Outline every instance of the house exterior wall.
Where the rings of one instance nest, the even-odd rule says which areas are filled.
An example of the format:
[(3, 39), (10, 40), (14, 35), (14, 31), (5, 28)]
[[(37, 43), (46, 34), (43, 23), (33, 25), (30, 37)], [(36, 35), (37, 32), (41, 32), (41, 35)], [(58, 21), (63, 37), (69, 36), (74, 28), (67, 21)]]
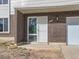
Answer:
[(8, 4), (0, 4), (0, 18), (8, 18), (10, 21), (9, 26), (10, 25), (8, 30), (10, 31), (7, 33), (3, 32), (5, 33), (1, 33), (0, 31), (0, 40), (8, 41), (9, 40), (14, 40), (14, 38), (13, 34), (14, 36), (13, 31), (13, 26), (14, 28), (13, 24), (13, 20), (12, 19), (10, 20), (10, 14), (9, 10), (10, 12), (9, 7), (9, 0), (8, 0)]
[[(15, 14), (11, 14), (12, 12), (9, 11), (11, 10), (12, 6), (11, 4), (13, 4), (13, 2), (12, 2), (13, 0), (12, 1), (11, 0), (8, 0), (8, 4), (0, 4), (0, 18), (8, 18), (9, 19), (9, 29), (10, 30), (9, 33), (0, 33), (0, 40), (4, 40), (4, 41), (12, 41), (17, 43), (18, 42), (17, 39), (19, 39), (20, 40), (20, 38), (22, 39), (21, 34), (22, 33), (21, 30), (23, 30), (23, 29), (19, 30), (17, 29), (17, 26), (18, 26), (19, 29), (21, 28), (19, 25), (21, 25), (22, 24), (22, 22), (19, 23), (19, 25), (17, 25), (17, 19), (19, 19), (18, 22), (19, 22), (19, 20), (22, 21), (23, 19), (22, 19), (22, 16), (20, 12), (15, 10)], [(20, 31), (17, 35), (17, 32)], [(19, 16), (21, 16), (20, 18)], [(20, 38), (19, 37), (20, 36)], [(12, 2), (12, 3), (11, 2)], [(17, 17), (18, 16), (18, 17)], [(21, 20), (20, 20), (21, 19)], [(20, 23), (21, 23), (21, 24)], [(23, 26), (22, 27), (23, 27)], [(20, 27), (20, 28), (19, 27)], [(18, 38), (17, 38), (18, 37)]]
[(22, 13), (18, 11), (17, 12), (17, 43), (19, 43), (23, 41), (24, 39), (24, 17)]
[[(51, 1), (47, 0), (42, 0), (38, 1), (34, 0), (19, 0), (15, 1), (17, 0), (12, 0), (11, 3), (11, 14), (15, 14), (15, 8), (19, 8), (24, 7), (22, 8), (27, 7), (38, 7), (42, 6), (40, 7), (49, 6), (61, 6), (62, 3), (62, 7), (64, 5), (71, 5), (72, 4), (73, 5), (78, 3), (78, 0), (73, 1), (63, 0), (58, 0), (60, 1), (54, 0)], [(52, 41), (57, 42), (67, 42), (66, 39), (66, 24), (64, 23), (60, 24), (61, 25), (57, 24), (49, 24), (49, 25), (48, 29), (49, 27), (48, 35), (49, 33), (48, 38), (49, 36), (48, 41), (50, 42), (54, 42)], [(18, 23), (17, 26), (16, 28), (17, 28), (16, 34), (17, 32), (16, 38), (18, 41), (17, 42), (23, 41), (22, 40), (27, 36), (24, 34), (23, 33), (23, 29), (20, 29), (22, 28), (18, 25), (19, 24), (23, 22), (18, 21), (19, 18), (17, 17), (17, 23)], [(72, 16), (78, 16), (78, 13), (76, 12), (63, 12), (59, 13), (56, 13), (57, 14), (59, 15), (60, 14), (65, 16), (69, 16), (67, 17)], [(28, 14), (26, 15), (27, 17), (32, 15), (32, 16), (36, 15), (34, 16), (42, 16), (43, 15), (44, 16), (55, 15), (55, 13), (41, 13), (37, 14), (39, 13), (36, 14), (34, 13), (32, 14)], [(55, 32), (56, 27), (61, 30), (63, 31), (61, 33), (63, 34), (60, 35), (61, 37), (59, 41), (58, 38), (59, 38), (58, 36), (57, 38), (53, 36), (54, 32)], [(17, 16), (19, 16), (23, 17), (22, 16), (22, 14), (18, 13), (17, 12)], [(51, 33), (50, 29), (53, 29), (54, 28), (54, 30), (53, 34)], [(56, 33), (57, 36), (58, 34), (59, 37), (59, 35), (59, 33)], [(22, 21), (23, 18), (21, 18), (20, 19)], [(58, 26), (63, 26), (61, 28)], [(23, 35), (26, 36), (23, 38)], [(56, 30), (59, 32), (60, 32), (61, 31)], [(52, 39), (50, 38), (54, 38), (54, 40)], [(62, 39), (65, 38), (64, 40)], [(23, 26), (22, 24), (21, 26)], [(52, 4), (51, 5), (51, 3), (52, 3)], [(58, 3), (60, 4), (57, 4)], [(48, 4), (48, 5), (47, 6), (47, 4)], [(74, 14), (73, 15), (73, 13), (74, 13)], [(22, 32), (19, 32), (20, 31)], [(26, 31), (25, 30), (25, 32), (26, 32)], [(64, 32), (64, 35), (63, 33)], [(56, 39), (56, 40), (55, 41), (55, 39)], [(53, 27), (53, 28), (52, 28), (52, 27)]]
[[(34, 16), (48, 16), (48, 42), (62, 43), (66, 43), (66, 17), (60, 18), (60, 19), (59, 23), (50, 23), (49, 20), (52, 19), (53, 15), (55, 18), (56, 14), (59, 15), (56, 13), (46, 13), (48, 14), (44, 13), (39, 13), (37, 14), (26, 14), (25, 17)], [(56, 18), (53, 19), (56, 20)], [(60, 34), (61, 32), (61, 36)]]
[[(66, 24), (66, 16), (58, 15), (57, 16), (59, 17), (57, 21), (57, 17), (54, 15), (50, 16), (49, 15), (49, 20), (48, 24), (49, 24), (48, 28), (49, 28), (48, 32), (49, 36), (48, 34), (49, 39), (48, 37), (49, 41), (49, 42), (53, 42), (64, 43), (66, 42), (66, 36), (67, 38), (66, 33), (67, 33), (66, 29), (67, 31)], [(49, 22), (52, 20), (53, 20), (53, 22)]]
[(9, 40), (14, 41), (15, 37), (16, 32), (15, 34), (15, 26), (16, 28), (15, 24), (15, 20), (16, 22), (15, 16), (11, 15), (10, 18), (10, 32), (8, 33), (0, 33), (0, 39), (2, 40), (6, 40), (7, 42), (7, 40), (11, 41)]
[(48, 41), (49, 42), (62, 43), (66, 43), (66, 36), (67, 38), (66, 34), (67, 36), (66, 32), (67, 33), (66, 29), (67, 31), (66, 27), (66, 23), (49, 23), (48, 30), (49, 28), (48, 33), (48, 38), (49, 36)]
[[(62, 43), (68, 43), (67, 38), (67, 30), (66, 17), (70, 17), (79, 16), (79, 11), (69, 11), (67, 12), (57, 12), (51, 13), (53, 12), (49, 13), (39, 13), (27, 14), (23, 15), (26, 17), (33, 16), (48, 16), (48, 21), (49, 19), (48, 24), (48, 42)], [(59, 21), (59, 23), (56, 22), (56, 17), (56, 16), (60, 16)], [(52, 19), (52, 16), (55, 20), (53, 23), (50, 23), (50, 19)]]
[[(10, 32), (8, 33), (0, 33), (0, 39), (9, 40), (9, 39), (12, 40), (16, 40), (14, 41), (19, 42), (23, 40), (24, 38), (24, 19), (23, 21), (24, 17), (23, 16), (27, 17), (30, 16), (51, 16), (56, 15), (54, 16), (59, 15), (67, 17), (74, 16), (79, 16), (79, 11), (74, 11), (64, 12), (60, 12), (56, 13), (56, 12), (51, 13), (53, 12), (45, 13), (38, 13), (34, 14), (36, 13), (30, 14), (24, 14), (24, 15), (19, 11), (15, 10), (18, 8), (25, 7), (29, 6), (27, 7), (38, 7), (42, 6), (40, 7), (48, 6), (46, 7), (51, 6), (53, 6), (51, 7), (56, 6), (71, 5), (78, 4), (79, 2), (78, 0), (73, 1), (75, 0), (70, 1), (72, 0), (68, 1), (70, 0), (58, 0), (60, 1), (56, 0), (50, 0), (52, 1), (46, 0), (38, 0), (40, 1), (32, 0), (28, 1), (30, 0), (25, 1), (27, 0), (12, 0), (10, 1), (11, 5), (10, 7), (10, 4), (2, 5), (0, 5), (0, 17), (8, 17), (10, 20)], [(61, 30), (62, 30), (66, 28), (65, 26), (64, 28), (65, 24), (64, 23), (59, 25), (57, 23), (55, 26), (55, 24), (49, 24), (49, 27), (47, 28), (52, 29), (52, 25), (53, 25), (53, 26), (55, 29), (57, 25), (57, 27), (62, 26), (62, 28), (57, 28)], [(49, 42), (50, 42), (54, 41), (50, 39), (53, 37), (51, 36), (50, 35), (52, 35), (49, 31), (49, 36), (50, 38), (49, 37)], [(63, 38), (62, 39), (58, 41), (59, 43), (59, 41), (66, 42), (66, 40), (62, 40)], [(67, 32), (63, 31), (65, 34), (64, 35), (66, 35), (66, 33)], [(56, 36), (58, 34), (57, 32)], [(62, 36), (63, 34), (60, 35)], [(10, 12), (11, 10), (11, 14)]]

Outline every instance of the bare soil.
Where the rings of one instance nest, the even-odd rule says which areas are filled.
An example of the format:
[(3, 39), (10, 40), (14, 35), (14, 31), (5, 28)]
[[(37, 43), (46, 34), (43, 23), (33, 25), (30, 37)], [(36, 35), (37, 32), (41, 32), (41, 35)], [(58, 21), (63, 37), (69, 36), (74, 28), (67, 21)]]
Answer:
[(50, 50), (51, 49), (48, 50), (44, 50), (46, 49), (42, 50), (42, 48), (40, 51), (39, 49), (37, 50), (28, 49), (24, 48), (19, 48), (15, 46), (10, 46), (0, 45), (0, 59), (64, 59), (64, 57), (60, 49), (53, 48)]

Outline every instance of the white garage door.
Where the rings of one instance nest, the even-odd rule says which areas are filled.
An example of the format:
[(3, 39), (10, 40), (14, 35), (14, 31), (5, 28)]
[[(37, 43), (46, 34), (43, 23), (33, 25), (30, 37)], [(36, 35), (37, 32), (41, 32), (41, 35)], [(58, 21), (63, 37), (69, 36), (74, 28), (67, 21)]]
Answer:
[(68, 35), (67, 33), (68, 37), (67, 35), (68, 39), (68, 45), (79, 45), (79, 17), (67, 17), (67, 23)]

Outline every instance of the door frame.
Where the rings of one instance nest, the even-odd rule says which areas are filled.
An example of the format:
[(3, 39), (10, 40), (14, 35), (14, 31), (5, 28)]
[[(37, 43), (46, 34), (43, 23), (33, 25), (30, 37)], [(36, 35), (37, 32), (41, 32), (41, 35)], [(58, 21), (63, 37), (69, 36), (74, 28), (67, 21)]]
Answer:
[[(36, 27), (37, 27), (36, 31), (37, 33), (35, 34), (29, 34), (29, 18), (36, 18), (36, 21), (38, 24), (38, 16), (30, 16), (28, 17), (27, 18), (27, 42), (30, 43), (38, 43), (38, 25), (37, 23)], [(29, 35), (36, 35), (37, 37), (37, 41), (35, 42), (29, 42)]]

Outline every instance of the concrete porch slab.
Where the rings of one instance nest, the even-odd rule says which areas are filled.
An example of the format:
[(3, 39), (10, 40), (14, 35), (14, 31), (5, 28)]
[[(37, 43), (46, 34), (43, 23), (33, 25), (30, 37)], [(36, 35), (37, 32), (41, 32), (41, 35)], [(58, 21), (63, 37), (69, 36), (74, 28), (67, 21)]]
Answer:
[(39, 43), (35, 44), (26, 44), (18, 46), (18, 47), (30, 49), (46, 49), (44, 50), (49, 49), (56, 48), (60, 49), (60, 47), (65, 46), (66, 46), (66, 43)]
[(62, 49), (63, 54), (65, 58), (66, 59), (79, 59), (79, 46), (63, 46)]

